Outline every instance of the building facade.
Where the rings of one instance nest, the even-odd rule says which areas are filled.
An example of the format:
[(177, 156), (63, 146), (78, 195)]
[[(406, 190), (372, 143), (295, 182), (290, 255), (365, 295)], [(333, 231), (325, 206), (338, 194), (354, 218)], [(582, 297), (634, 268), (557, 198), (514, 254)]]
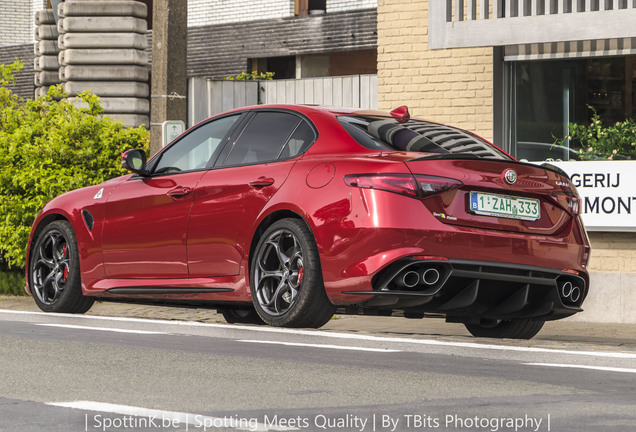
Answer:
[[(273, 72), (276, 79), (377, 73), (377, 39), (377, 0), (258, 0), (251, 2), (236, 0), (188, 0), (188, 77), (222, 78), (252, 71)], [(34, 97), (33, 77), (35, 12), (47, 6), (46, 0), (1, 0), (5, 14), (0, 22), (0, 63), (11, 63), (17, 58), (25, 62), (24, 70), (18, 74), (15, 92), (24, 97)], [(152, 10), (152, 0), (140, 0), (148, 5)], [(149, 30), (153, 20), (149, 15)]]
[(218, 78), (237, 75), (244, 71), (274, 72), (274, 79), (302, 78), (377, 73), (377, 63), (376, 0), (329, 0), (315, 3), (305, 0), (260, 0), (248, 3), (237, 0), (216, 1), (190, 0), (188, 4), (188, 75)]

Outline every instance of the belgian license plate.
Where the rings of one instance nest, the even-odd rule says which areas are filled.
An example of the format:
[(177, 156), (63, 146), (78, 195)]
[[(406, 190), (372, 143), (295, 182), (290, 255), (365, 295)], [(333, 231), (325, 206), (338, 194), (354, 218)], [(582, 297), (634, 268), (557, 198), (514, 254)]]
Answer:
[(540, 209), (539, 200), (535, 199), (478, 192), (470, 192), (470, 209), (473, 213), (481, 215), (537, 221), (540, 217)]

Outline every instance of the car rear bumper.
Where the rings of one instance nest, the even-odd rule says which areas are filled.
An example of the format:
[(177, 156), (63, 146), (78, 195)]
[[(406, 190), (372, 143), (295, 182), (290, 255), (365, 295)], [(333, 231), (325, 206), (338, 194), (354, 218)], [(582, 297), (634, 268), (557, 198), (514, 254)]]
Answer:
[[(326, 292), (332, 302), (338, 305), (360, 305), (368, 307), (403, 309), (416, 308), (423, 311), (445, 313), (448, 317), (523, 318), (558, 319), (578, 313), (590, 287), (586, 267), (590, 249), (582, 226), (574, 218), (555, 235), (543, 235), (459, 226), (445, 223), (445, 219), (432, 214), (423, 208), (421, 201), (388, 192), (364, 191), (360, 200), (353, 194), (351, 215), (330, 227), (320, 227), (317, 232), (322, 244), (331, 246), (320, 251)], [(429, 268), (435, 268), (440, 278), (429, 272), (428, 276), (435, 284), (407, 288), (396, 286), (395, 277), (411, 267), (419, 273)], [(564, 302), (558, 291), (566, 281), (578, 289), (578, 299)], [(360, 205), (365, 202), (377, 205)]]

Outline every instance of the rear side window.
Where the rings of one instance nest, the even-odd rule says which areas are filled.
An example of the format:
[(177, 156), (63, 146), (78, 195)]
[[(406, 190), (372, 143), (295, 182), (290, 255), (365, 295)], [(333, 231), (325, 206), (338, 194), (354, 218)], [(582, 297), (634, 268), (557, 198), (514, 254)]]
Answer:
[(301, 121), (283, 148), (279, 156), (279, 159), (286, 159), (295, 157), (302, 153), (315, 141), (316, 137), (313, 128), (305, 121)]
[(309, 139), (307, 135), (306, 126), (313, 137), (313, 130), (299, 117), (292, 114), (281, 112), (257, 112), (239, 136), (224, 165), (229, 166), (262, 163), (276, 160), (279, 158), (292, 157), (298, 154)]
[(359, 143), (368, 148), (380, 150), (406, 151), (423, 153), (421, 157), (452, 157), (458, 155), (467, 155), (480, 158), (489, 159), (512, 160), (509, 156), (491, 144), (468, 132), (448, 126), (424, 121), (412, 120), (401, 122), (396, 119), (388, 117), (364, 116), (340, 116), (338, 119), (347, 132)]

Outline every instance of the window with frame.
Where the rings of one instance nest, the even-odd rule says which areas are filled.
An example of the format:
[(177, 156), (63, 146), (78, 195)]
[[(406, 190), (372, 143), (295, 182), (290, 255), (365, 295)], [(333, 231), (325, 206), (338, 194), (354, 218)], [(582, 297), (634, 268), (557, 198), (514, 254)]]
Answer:
[(322, 13), (326, 12), (327, 8), (327, 0), (295, 0), (294, 3), (295, 15), (304, 16), (310, 13)]
[(226, 160), (224, 165), (228, 166), (256, 164), (293, 157), (299, 154), (311, 144), (315, 138), (313, 130), (303, 119), (293, 114), (282, 112), (257, 112), (240, 135)]
[(240, 115), (233, 115), (218, 119), (202, 125), (185, 136), (175, 143), (163, 153), (154, 170), (154, 174), (159, 174), (200, 170), (208, 167), (213, 156), (216, 156), (221, 149), (223, 140), (228, 134), (232, 127), (236, 122)]
[(304, 152), (316, 139), (315, 133), (312, 127), (305, 121), (301, 121), (279, 154), (279, 159), (293, 158)]

